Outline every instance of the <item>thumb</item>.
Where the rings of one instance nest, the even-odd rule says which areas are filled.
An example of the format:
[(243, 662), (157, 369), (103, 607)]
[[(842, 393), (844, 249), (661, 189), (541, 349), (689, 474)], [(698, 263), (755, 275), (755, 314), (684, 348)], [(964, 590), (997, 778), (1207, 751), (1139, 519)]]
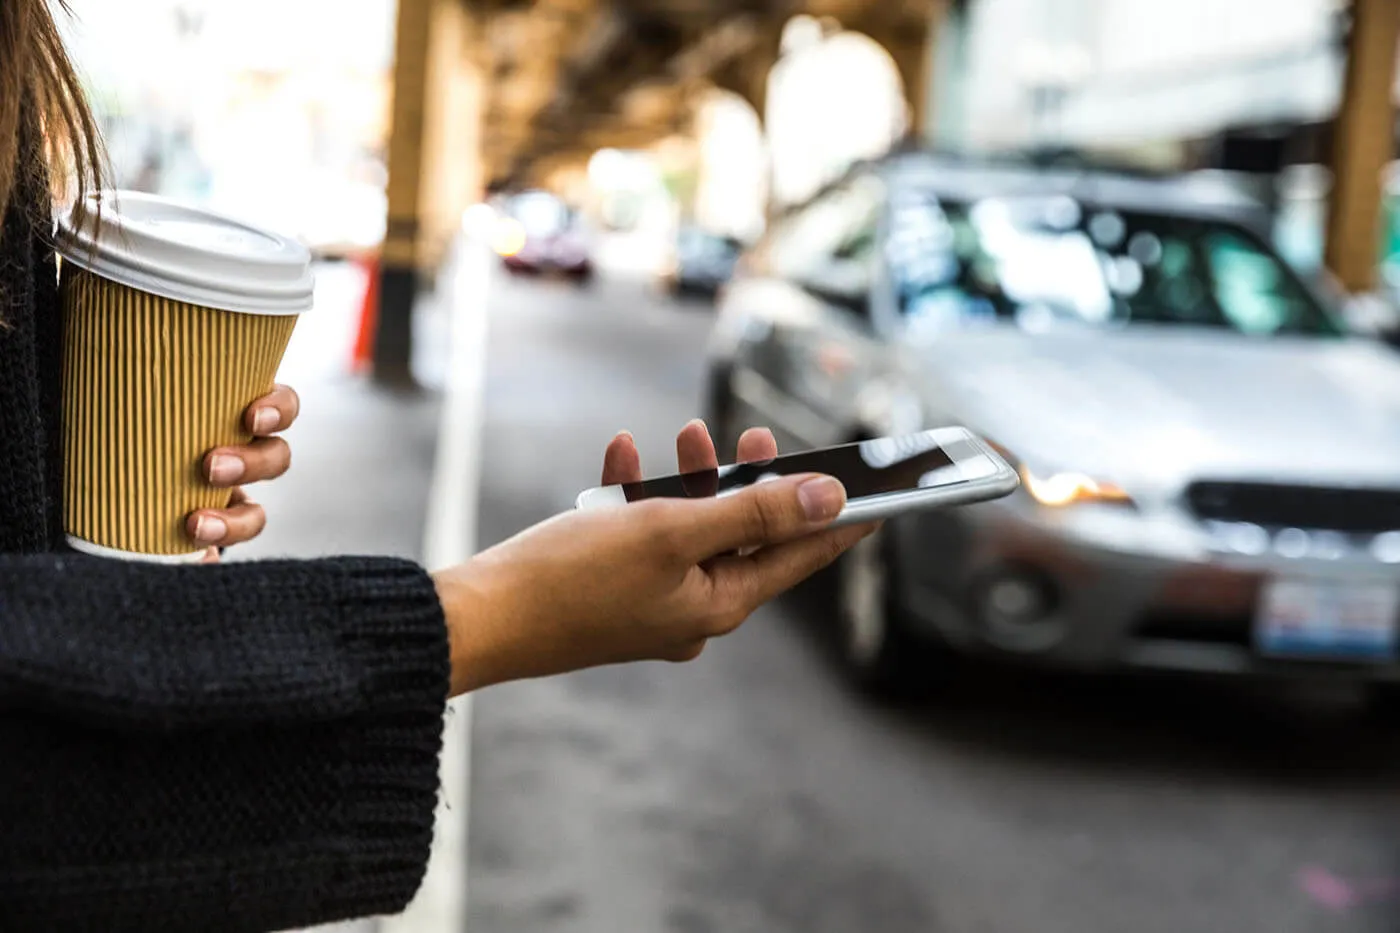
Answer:
[(688, 540), (694, 541), (696, 560), (744, 548), (776, 544), (810, 534), (824, 527), (837, 517), (847, 500), (841, 483), (828, 475), (805, 474), (761, 482), (735, 494), (701, 500), (690, 500), (687, 518), (690, 525)]

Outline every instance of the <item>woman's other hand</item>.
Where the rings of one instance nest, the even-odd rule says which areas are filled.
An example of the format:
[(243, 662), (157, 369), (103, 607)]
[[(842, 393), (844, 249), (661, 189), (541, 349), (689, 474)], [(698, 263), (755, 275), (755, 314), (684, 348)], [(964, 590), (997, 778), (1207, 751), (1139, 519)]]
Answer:
[(246, 542), (261, 533), (267, 523), (263, 507), (249, 499), (243, 485), (278, 478), (290, 468), (291, 452), (286, 441), (276, 435), (290, 427), (299, 413), (299, 399), (294, 390), (279, 384), (272, 391), (249, 406), (244, 416), (244, 426), (254, 437), (248, 445), (216, 448), (204, 456), (203, 467), (204, 475), (214, 486), (233, 489), (229, 507), (224, 509), (196, 511), (187, 519), (187, 533), (199, 544), (215, 548)]
[[(845, 504), (844, 489), (830, 477), (803, 475), (774, 480), (722, 498), (646, 501), (609, 509), (569, 512), (541, 524), (436, 577), (451, 633), (454, 694), (513, 679), (554, 674), (597, 665), (647, 659), (685, 661), (698, 657), (708, 639), (732, 632), (755, 608), (816, 572), (873, 529), (869, 526), (824, 530)], [(683, 468), (703, 468), (715, 453), (702, 424), (691, 424), (677, 440)], [(609, 446), (606, 478), (631, 477), (631, 438)], [(771, 434), (751, 432), (740, 459), (764, 459), (775, 454)]]

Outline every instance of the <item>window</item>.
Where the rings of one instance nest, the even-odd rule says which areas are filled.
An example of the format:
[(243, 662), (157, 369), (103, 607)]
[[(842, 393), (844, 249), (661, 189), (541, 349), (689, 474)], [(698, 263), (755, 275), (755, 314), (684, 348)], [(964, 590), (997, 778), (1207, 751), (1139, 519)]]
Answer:
[(960, 327), (1007, 319), (1030, 329), (1151, 323), (1225, 328), (1248, 335), (1297, 334), (1334, 337), (1341, 331), (1276, 254), (1242, 228), (1217, 220), (1099, 207), (1067, 197), (988, 198), (968, 205), (916, 191), (899, 193), (893, 201), (887, 259), (903, 314), (922, 325)]
[(1231, 232), (1210, 233), (1205, 239), (1205, 250), (1213, 273), (1216, 300), (1224, 315), (1236, 329), (1252, 334), (1266, 334), (1297, 329), (1299, 322), (1308, 318), (1308, 299), (1275, 258), (1256, 245)]
[(549, 193), (541, 191), (532, 191), (517, 195), (508, 202), (507, 209), (508, 214), (520, 222), (527, 232), (533, 236), (552, 236), (570, 227), (574, 219), (572, 212), (565, 203)]

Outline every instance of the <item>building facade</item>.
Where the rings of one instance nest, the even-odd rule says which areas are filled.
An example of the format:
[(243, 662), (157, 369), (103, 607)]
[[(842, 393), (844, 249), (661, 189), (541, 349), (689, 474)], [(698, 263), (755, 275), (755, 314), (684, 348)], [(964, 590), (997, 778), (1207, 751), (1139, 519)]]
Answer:
[(933, 125), (955, 135), (939, 142), (974, 149), (1038, 146), (1117, 147), (1171, 153), (1171, 146), (1237, 127), (1308, 124), (1326, 120), (1336, 107), (1341, 80), (1340, 5), (1336, 0), (1181, 0), (1169, 4), (1154, 0), (973, 0), (954, 28), (963, 66), (956, 75), (940, 74), (942, 86), (934, 90), (938, 108), (977, 116), (948, 121), (935, 117)]

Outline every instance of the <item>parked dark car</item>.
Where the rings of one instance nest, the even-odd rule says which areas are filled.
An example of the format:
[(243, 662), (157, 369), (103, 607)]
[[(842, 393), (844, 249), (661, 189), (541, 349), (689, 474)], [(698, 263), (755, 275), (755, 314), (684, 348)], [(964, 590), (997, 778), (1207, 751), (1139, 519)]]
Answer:
[(557, 273), (581, 282), (591, 280), (594, 270), (590, 237), (579, 214), (554, 195), (541, 191), (530, 191), (513, 196), (503, 203), (493, 245), (507, 269), (514, 273)]
[(662, 287), (674, 295), (693, 295), (713, 297), (732, 275), (737, 261), (743, 250), (743, 243), (734, 237), (717, 234), (692, 226), (683, 226), (678, 230), (671, 258), (661, 272)]
[(725, 446), (748, 424), (771, 424), (785, 450), (819, 446), (943, 425), (963, 424), (996, 443), (1021, 472), (1024, 488), (1002, 501), (893, 520), (842, 560), (835, 575), (843, 657), (856, 681), (881, 690), (928, 683), (956, 656), (969, 653), (1075, 669), (1150, 669), (1232, 675), (1341, 678), (1361, 685), (1392, 711), (1400, 681), (1396, 622), (1400, 609), (1400, 355), (1376, 342), (1349, 336), (1331, 306), (1279, 259), (1264, 235), (1268, 219), (1253, 203), (1204, 179), (1171, 179), (987, 165), (907, 154), (860, 168), (775, 223), (725, 292), (709, 349), (709, 424)]

